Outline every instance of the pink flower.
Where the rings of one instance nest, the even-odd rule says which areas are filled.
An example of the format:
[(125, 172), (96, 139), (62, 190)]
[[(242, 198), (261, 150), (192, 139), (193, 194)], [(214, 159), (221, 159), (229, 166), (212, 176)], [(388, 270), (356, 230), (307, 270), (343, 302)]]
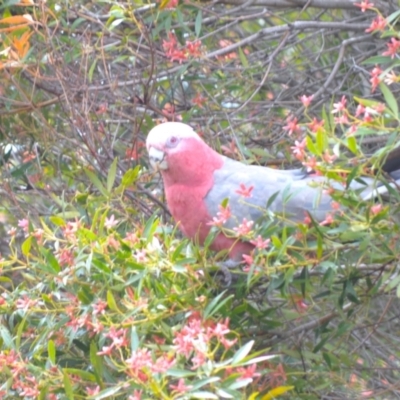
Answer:
[(365, 32), (382, 31), (385, 29), (387, 22), (381, 15), (378, 15), (372, 22), (369, 28), (366, 29)]
[(244, 217), (243, 220), (241, 224), (237, 227), (233, 228), (233, 229), (237, 234), (239, 236), (244, 236), (251, 232), (251, 229), (254, 223), (253, 221), (247, 221), (246, 217), (245, 219)]
[(296, 140), (295, 142), (295, 146), (291, 146), (292, 152), (296, 159), (303, 161), (305, 157), (306, 153), (305, 154), (306, 144), (306, 138), (305, 138), (300, 142)]
[(370, 81), (372, 86), (371, 91), (374, 92), (378, 85), (381, 81), (380, 74), (381, 76), (382, 70), (377, 66), (371, 71), (370, 75), (371, 75)]
[(246, 264), (248, 265), (252, 265), (254, 260), (253, 261), (253, 257), (251, 255), (243, 254), (242, 257)]
[(93, 388), (89, 387), (86, 387), (86, 391), (89, 396), (93, 396), (98, 394), (100, 391), (100, 386), (98, 385)]
[(190, 56), (191, 55), (193, 57), (200, 57), (201, 55), (201, 46), (202, 44), (200, 40), (196, 40), (192, 42), (188, 41), (186, 41), (186, 49)]
[(176, 360), (171, 357), (163, 355), (164, 356), (159, 357), (151, 367), (151, 371), (154, 373), (164, 373), (170, 369), (176, 362)]
[(336, 160), (337, 156), (333, 154), (331, 155), (330, 155), (328, 150), (326, 150), (323, 155), (322, 157), (326, 163), (331, 164)]
[(359, 104), (356, 109), (355, 117), (356, 115), (356, 117), (360, 116), (360, 115), (365, 113), (366, 108), (363, 105)]
[(133, 394), (128, 397), (128, 400), (141, 400), (142, 393), (141, 389), (139, 392), (139, 390), (135, 390)]
[(383, 205), (381, 204), (374, 204), (376, 205), (371, 206), (370, 210), (373, 215), (375, 215), (381, 212), (383, 208)]
[(399, 79), (393, 71), (391, 71), (385, 76), (384, 80), (388, 85), (392, 85), (391, 84), (399, 81)]
[(318, 225), (322, 226), (329, 225), (333, 223), (334, 221), (333, 215), (330, 213), (328, 213), (325, 218), (325, 220), (324, 220)]
[(153, 363), (151, 355), (148, 350), (149, 349), (140, 349), (140, 348), (131, 353), (131, 357), (125, 360), (131, 372), (134, 376), (137, 376), (142, 369), (146, 367), (149, 368), (153, 365)]
[(288, 131), (289, 136), (293, 134), (294, 133), (299, 133), (301, 130), (300, 126), (298, 124), (298, 120), (296, 117), (290, 116), (289, 118), (288, 116), (286, 123), (288, 124), (282, 128)]
[(137, 262), (146, 262), (147, 260), (146, 254), (146, 250), (142, 249), (143, 250), (137, 250), (134, 256)]
[(241, 374), (240, 378), (238, 379), (250, 379), (261, 376), (261, 374), (256, 372), (256, 364), (252, 364), (252, 365), (246, 368), (247, 367), (239, 367), (237, 370), (237, 372)]
[(112, 353), (113, 347), (112, 345), (110, 346), (103, 346), (101, 351), (97, 352), (97, 355), (105, 355), (110, 356)]
[(311, 156), (313, 157), (310, 157), (305, 161), (302, 162), (302, 165), (306, 167), (307, 171), (307, 172), (311, 172), (311, 171), (315, 170), (315, 169), (318, 165), (316, 158), (317, 157)]
[(400, 48), (400, 40), (394, 39), (396, 38), (391, 38), (391, 43), (387, 43), (388, 48), (389, 49), (381, 54), (385, 56), (387, 55), (391, 57), (392, 59), (396, 56), (398, 51)]
[(246, 198), (249, 198), (253, 195), (251, 194), (254, 188), (254, 186), (249, 186), (247, 189), (246, 187), (242, 182), (240, 185), (240, 189), (239, 189), (234, 192)]
[(261, 235), (257, 235), (259, 236), (254, 240), (250, 241), (250, 243), (254, 245), (257, 249), (265, 249), (269, 246), (270, 242), (270, 239), (266, 239), (264, 240)]
[(314, 95), (309, 96), (303, 95), (300, 97), (301, 103), (302, 101), (303, 106), (307, 108), (311, 103), (313, 99)]
[(336, 103), (333, 104), (333, 108), (334, 108), (331, 112), (332, 114), (336, 113), (340, 113), (341, 112), (346, 111), (346, 106), (347, 100), (345, 96), (342, 96), (340, 102)]
[(166, 3), (165, 8), (166, 9), (171, 9), (176, 8), (178, 4), (178, 0), (170, 0)]
[(362, 3), (354, 3), (355, 6), (360, 7), (362, 12), (364, 12), (369, 9), (372, 9), (374, 5), (373, 3), (369, 3), (369, 0), (364, 0), (360, 2)]
[(104, 226), (108, 229), (112, 228), (113, 227), (118, 224), (119, 221), (114, 219), (116, 218), (115, 217), (113, 213), (110, 217), (111, 218), (106, 218), (105, 221)]
[(381, 103), (376, 104), (373, 108), (377, 113), (381, 114), (385, 111), (386, 107), (385, 104)]
[(28, 232), (29, 228), (29, 220), (27, 219), (23, 219), (18, 221), (18, 227), (22, 228), (24, 232)]
[(316, 132), (321, 128), (324, 126), (324, 120), (319, 121), (314, 117), (312, 122), (308, 124), (308, 126), (312, 132)]
[(341, 115), (339, 117), (335, 117), (334, 119), (335, 123), (340, 124), (349, 124), (350, 122), (347, 115), (345, 114)]
[(206, 224), (212, 226), (220, 227), (227, 222), (227, 221), (231, 216), (231, 210), (229, 204), (224, 207), (222, 205), (218, 205), (220, 211), (218, 212), (216, 217), (213, 217), (213, 220), (210, 222)]
[(186, 386), (183, 378), (180, 378), (177, 385), (172, 385), (171, 383), (170, 388), (173, 390), (179, 393), (185, 393), (189, 391), (193, 386)]

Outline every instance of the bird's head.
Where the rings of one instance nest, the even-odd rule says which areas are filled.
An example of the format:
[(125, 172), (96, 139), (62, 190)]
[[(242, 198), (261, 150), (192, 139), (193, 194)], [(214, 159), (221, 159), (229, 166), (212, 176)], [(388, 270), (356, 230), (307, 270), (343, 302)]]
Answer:
[(162, 170), (167, 170), (172, 167), (171, 162), (176, 163), (178, 158), (181, 158), (188, 154), (195, 152), (198, 147), (205, 144), (190, 126), (179, 122), (167, 122), (154, 127), (149, 133), (146, 141), (146, 145), (151, 165), (156, 169)]
[(178, 122), (167, 122), (154, 127), (150, 132), (146, 141), (146, 145), (152, 166), (161, 172), (166, 184), (174, 183), (191, 184), (198, 184), (210, 179), (210, 176), (214, 170), (221, 167), (223, 163), (222, 156), (209, 147), (189, 125)]

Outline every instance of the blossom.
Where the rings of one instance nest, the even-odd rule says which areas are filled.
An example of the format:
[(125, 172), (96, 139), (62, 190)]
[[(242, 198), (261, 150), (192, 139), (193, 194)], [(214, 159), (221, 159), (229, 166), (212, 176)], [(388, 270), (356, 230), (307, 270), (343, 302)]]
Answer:
[(186, 386), (183, 378), (180, 378), (177, 385), (170, 384), (170, 388), (173, 390), (179, 393), (185, 393), (190, 390), (193, 386)]
[(391, 85), (391, 84), (399, 81), (399, 77), (392, 71), (391, 71), (385, 76), (384, 81), (386, 84)]
[(257, 249), (264, 249), (268, 247), (270, 243), (270, 239), (266, 239), (264, 240), (261, 235), (257, 235), (259, 236), (254, 240), (250, 241), (250, 243), (254, 245)]
[(373, 215), (375, 215), (381, 212), (383, 208), (383, 205), (381, 204), (374, 204), (376, 205), (371, 206), (370, 210)]
[(134, 256), (137, 262), (146, 262), (147, 260), (146, 254), (146, 250), (144, 249), (140, 250), (137, 250)]
[(201, 55), (201, 46), (202, 44), (200, 40), (196, 40), (192, 42), (188, 41), (186, 41), (186, 49), (189, 55), (190, 55), (193, 57), (200, 57)]
[(282, 128), (288, 131), (289, 136), (293, 134), (294, 133), (299, 133), (301, 130), (300, 126), (298, 124), (298, 119), (295, 117), (292, 116), (288, 117), (288, 118), (286, 122), (288, 124)]
[(246, 217), (245, 219), (244, 217), (243, 220), (241, 224), (237, 227), (233, 228), (233, 229), (237, 234), (239, 236), (244, 236), (251, 232), (251, 227), (253, 226), (254, 222), (252, 221), (247, 221)]
[(237, 370), (240, 374), (241, 375), (239, 379), (252, 379), (252, 378), (261, 376), (261, 374), (256, 372), (256, 365), (255, 363), (247, 367), (239, 367)]
[(328, 213), (325, 218), (319, 225), (322, 226), (329, 225), (333, 223), (334, 221), (334, 219), (332, 213)]
[(249, 198), (253, 195), (251, 194), (254, 188), (254, 186), (249, 186), (247, 189), (246, 187), (243, 183), (240, 184), (240, 188), (234, 192), (246, 198)]
[(372, 86), (371, 91), (374, 92), (378, 85), (381, 81), (380, 74), (381, 76), (382, 71), (378, 66), (374, 66), (376, 67), (371, 71), (370, 75), (371, 75), (370, 81)]
[(387, 22), (385, 18), (384, 18), (380, 15), (378, 15), (372, 22), (369, 28), (366, 29), (365, 32), (382, 31), (385, 29)]
[(324, 126), (325, 121), (323, 120), (319, 121), (314, 117), (311, 123), (308, 124), (308, 126), (312, 132), (316, 132), (321, 128)]
[(322, 156), (323, 160), (329, 164), (331, 164), (336, 160), (337, 156), (333, 154), (331, 155), (327, 149)]
[(362, 3), (354, 3), (355, 6), (360, 7), (362, 12), (364, 12), (369, 9), (372, 9), (374, 5), (373, 3), (369, 3), (369, 0), (364, 0), (360, 2)]
[(387, 56), (386, 55), (391, 57), (392, 59), (396, 56), (398, 51), (400, 48), (400, 40), (394, 39), (396, 38), (391, 38), (391, 42), (387, 43), (388, 48), (389, 49), (381, 54), (385, 56)]
[(28, 232), (29, 228), (29, 220), (25, 218), (25, 219), (18, 220), (18, 227), (22, 228), (24, 232)]
[(220, 227), (227, 222), (227, 221), (231, 216), (231, 210), (229, 205), (224, 206), (220, 205), (218, 206), (220, 211), (218, 212), (216, 217), (213, 217), (213, 220), (207, 224), (207, 225)]
[(195, 97), (191, 100), (193, 104), (201, 108), (202, 108), (204, 103), (208, 100), (199, 93), (197, 93)]
[(302, 101), (303, 106), (307, 108), (311, 103), (313, 99), (314, 95), (309, 96), (303, 95), (300, 97), (301, 103)]
[(340, 102), (334, 103), (333, 106), (334, 109), (330, 112), (333, 113), (331, 114), (338, 113), (342, 112), (346, 110), (346, 106), (347, 100), (345, 96), (342, 96)]
[(345, 114), (341, 115), (339, 117), (335, 117), (334, 119), (335, 123), (340, 124), (349, 124), (350, 122), (347, 115)]
[(165, 4), (164, 8), (167, 9), (172, 9), (177, 7), (179, 0), (170, 0)]
[(303, 161), (305, 157), (306, 153), (305, 154), (306, 142), (306, 138), (305, 138), (300, 142), (296, 140), (295, 142), (295, 146), (291, 146), (292, 152), (292, 153), (298, 160)]
[(251, 255), (243, 254), (242, 257), (246, 264), (248, 265), (252, 265), (254, 260), (253, 261), (253, 257)]
[(360, 115), (365, 113), (366, 109), (363, 105), (359, 104), (356, 109), (355, 117), (356, 115), (356, 117), (360, 116)]
[(314, 170), (318, 165), (317, 161), (315, 156), (311, 156), (313, 157), (310, 157), (305, 161), (302, 162), (302, 165), (306, 167), (308, 173)]

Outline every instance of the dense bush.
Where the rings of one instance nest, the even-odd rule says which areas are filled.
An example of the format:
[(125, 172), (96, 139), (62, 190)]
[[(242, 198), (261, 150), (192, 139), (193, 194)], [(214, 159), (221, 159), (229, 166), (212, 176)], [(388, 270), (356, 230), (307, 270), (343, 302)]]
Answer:
[[(102, 2), (97, 4), (13, 1), (1, 6), (0, 35), (1, 172), (0, 347), (0, 398), (105, 399), (245, 399), (396, 398), (398, 375), (399, 220), (400, 193), (382, 168), (389, 154), (397, 150), (399, 125), (398, 96), (399, 15), (394, 2), (341, 2), (324, 10), (318, 1), (297, 1), (298, 7), (288, 8), (285, 0), (270, 8), (269, 0), (247, 3), (236, 1), (213, 4), (164, 0), (158, 3)], [(301, 224), (279, 224), (266, 212), (265, 221), (240, 232), (259, 246), (234, 273), (234, 283), (226, 288), (219, 279), (218, 264), (222, 257), (181, 237), (167, 212), (158, 175), (149, 169), (143, 142), (150, 127), (164, 120), (182, 120), (195, 126), (209, 144), (227, 156), (251, 163), (284, 167), (294, 163), (346, 185), (369, 174), (384, 182), (388, 193), (363, 202), (354, 190), (335, 195), (332, 211), (320, 224), (306, 216)]]

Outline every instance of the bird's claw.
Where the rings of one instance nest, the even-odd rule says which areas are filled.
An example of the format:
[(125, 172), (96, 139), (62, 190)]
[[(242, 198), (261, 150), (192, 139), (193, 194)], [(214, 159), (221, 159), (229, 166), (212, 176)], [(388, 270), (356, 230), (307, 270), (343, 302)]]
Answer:
[(234, 261), (230, 259), (227, 260), (222, 262), (220, 262), (216, 263), (217, 266), (220, 272), (222, 273), (223, 277), (223, 282), (224, 286), (228, 287), (231, 286), (232, 282), (232, 274), (230, 270), (231, 269), (238, 267), (241, 263), (237, 261)]

